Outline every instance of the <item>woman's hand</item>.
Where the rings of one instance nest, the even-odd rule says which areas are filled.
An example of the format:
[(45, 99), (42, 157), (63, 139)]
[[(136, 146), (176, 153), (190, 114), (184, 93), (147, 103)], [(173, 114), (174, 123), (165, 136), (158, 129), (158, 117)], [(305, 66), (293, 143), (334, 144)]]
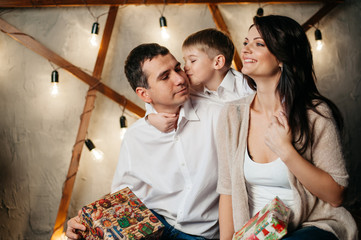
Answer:
[(282, 155), (283, 157), (288, 151), (291, 146), (293, 149), (292, 140), (292, 134), (289, 127), (287, 119), (284, 113), (285, 112), (279, 111), (278, 115), (272, 116), (272, 118), (267, 130), (265, 134), (265, 144), (276, 154), (282, 159)]
[(313, 194), (324, 201), (335, 207), (341, 206), (344, 188), (334, 181), (330, 174), (315, 166), (301, 156), (297, 151), (292, 144), (292, 134), (289, 127), (287, 119), (284, 113), (280, 112), (277, 116), (273, 116), (265, 135), (265, 142), (268, 147), (281, 158), (282, 161), (286, 164), (288, 168), (302, 184), (307, 189)]

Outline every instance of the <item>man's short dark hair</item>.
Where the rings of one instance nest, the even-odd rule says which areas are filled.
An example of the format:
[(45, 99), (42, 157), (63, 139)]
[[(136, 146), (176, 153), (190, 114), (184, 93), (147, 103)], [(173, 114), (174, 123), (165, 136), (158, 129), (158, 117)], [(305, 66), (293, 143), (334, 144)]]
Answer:
[(125, 66), (124, 68), (125, 74), (130, 84), (134, 91), (135, 91), (137, 87), (143, 87), (147, 89), (149, 87), (146, 74), (142, 70), (143, 65), (146, 60), (150, 60), (159, 55), (165, 56), (165, 55), (169, 54), (169, 50), (167, 48), (155, 43), (150, 43), (148, 44), (142, 44), (134, 48), (129, 54), (125, 62)]

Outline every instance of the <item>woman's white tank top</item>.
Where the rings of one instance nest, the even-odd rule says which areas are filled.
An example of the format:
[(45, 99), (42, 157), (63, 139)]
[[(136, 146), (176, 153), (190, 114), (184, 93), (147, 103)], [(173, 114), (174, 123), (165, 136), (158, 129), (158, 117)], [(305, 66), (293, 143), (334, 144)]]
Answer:
[(289, 208), (293, 205), (294, 201), (293, 192), (290, 185), (288, 177), (288, 169), (287, 167), (280, 158), (268, 163), (257, 163), (252, 160), (249, 155), (247, 147), (245, 153), (244, 170), (244, 174), (246, 182), (248, 195), (248, 200), (250, 212), (250, 216), (253, 216), (259, 211), (277, 195)]

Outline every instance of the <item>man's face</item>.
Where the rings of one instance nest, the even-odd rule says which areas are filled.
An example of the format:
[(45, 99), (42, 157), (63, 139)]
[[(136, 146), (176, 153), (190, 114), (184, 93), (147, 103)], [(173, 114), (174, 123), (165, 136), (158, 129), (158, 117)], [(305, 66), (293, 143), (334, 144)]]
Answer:
[(145, 61), (142, 68), (147, 77), (149, 87), (148, 89), (142, 88), (137, 88), (137, 95), (141, 93), (143, 101), (151, 103), (157, 112), (174, 113), (178, 111), (180, 106), (189, 98), (189, 82), (185, 72), (181, 68), (180, 63), (175, 59), (173, 55), (169, 53), (165, 56), (159, 55), (150, 60)]

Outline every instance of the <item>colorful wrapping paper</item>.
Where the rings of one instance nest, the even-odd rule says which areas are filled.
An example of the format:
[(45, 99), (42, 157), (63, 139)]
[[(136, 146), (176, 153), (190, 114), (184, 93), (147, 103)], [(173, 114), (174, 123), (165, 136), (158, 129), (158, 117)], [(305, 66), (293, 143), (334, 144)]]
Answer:
[(276, 196), (273, 200), (269, 203), (253, 217), (238, 231), (233, 235), (233, 240), (277, 240), (282, 238), (287, 232), (287, 228), (290, 211), (288, 207)]
[(79, 231), (78, 233), (86, 240), (98, 240), (102, 239), (107, 240), (119, 240), (158, 239), (162, 232), (163, 225), (154, 215), (139, 199), (129, 188), (125, 188), (115, 193), (106, 195), (101, 199), (83, 207), (81, 215), (81, 223), (86, 226), (87, 230), (84, 232)]

